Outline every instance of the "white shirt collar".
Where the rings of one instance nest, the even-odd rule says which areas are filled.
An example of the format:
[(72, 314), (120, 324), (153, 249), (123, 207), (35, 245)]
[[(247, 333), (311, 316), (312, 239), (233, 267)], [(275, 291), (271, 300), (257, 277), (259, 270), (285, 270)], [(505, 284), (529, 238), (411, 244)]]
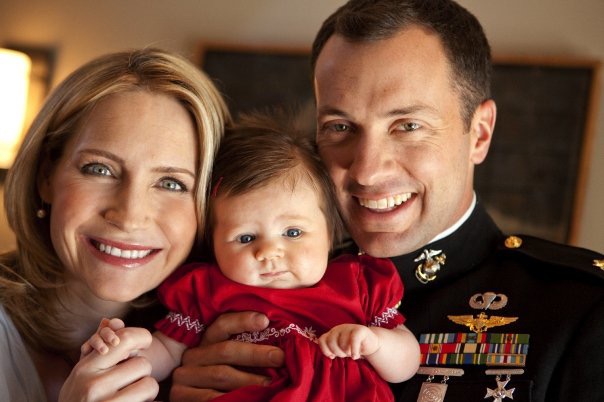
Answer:
[(473, 191), (473, 198), (471, 204), (466, 212), (462, 216), (459, 220), (455, 222), (452, 226), (447, 229), (439, 234), (428, 243), (429, 244), (441, 239), (449, 235), (457, 230), (469, 217), (473, 211), (475, 207), (476, 203), (476, 195)]

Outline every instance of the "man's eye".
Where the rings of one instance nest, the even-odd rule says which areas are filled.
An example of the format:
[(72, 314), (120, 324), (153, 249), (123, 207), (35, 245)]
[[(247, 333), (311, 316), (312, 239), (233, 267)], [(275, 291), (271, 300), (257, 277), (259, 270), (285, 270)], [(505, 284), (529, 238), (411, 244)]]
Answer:
[(171, 178), (162, 178), (159, 185), (162, 189), (170, 190), (169, 191), (181, 192), (185, 192), (187, 191), (187, 187), (181, 182), (175, 179)]
[(301, 236), (302, 234), (302, 230), (295, 228), (291, 229), (288, 229), (286, 232), (286, 236), (292, 238), (297, 238)]
[(345, 124), (341, 123), (336, 123), (331, 126), (333, 131), (340, 132), (348, 131), (349, 130), (349, 126)]
[(255, 239), (255, 236), (247, 234), (246, 234), (238, 237), (238, 241), (243, 244), (249, 243)]
[(98, 163), (90, 163), (82, 167), (81, 171), (86, 174), (89, 174), (99, 176), (112, 176), (112, 172), (111, 171), (106, 165)]
[(413, 122), (405, 122), (400, 125), (401, 129), (405, 131), (414, 131), (420, 128), (421, 127), (420, 124)]
[(320, 133), (328, 134), (331, 133), (344, 133), (352, 130), (350, 125), (345, 123), (331, 122), (325, 122), (327, 123), (321, 125)]

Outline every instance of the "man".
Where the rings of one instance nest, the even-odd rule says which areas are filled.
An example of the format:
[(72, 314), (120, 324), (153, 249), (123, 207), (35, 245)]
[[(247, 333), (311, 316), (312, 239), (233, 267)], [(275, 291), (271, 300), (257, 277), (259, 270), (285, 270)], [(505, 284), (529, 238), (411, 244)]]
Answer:
[[(407, 290), (401, 308), (409, 327), (424, 344), (422, 367), (413, 380), (392, 386), (398, 401), (469, 401), (474, 400), (589, 401), (604, 400), (604, 346), (603, 255), (591, 251), (569, 247), (526, 236), (503, 236), (472, 191), (474, 167), (485, 159), (493, 133), (497, 109), (489, 94), (490, 47), (476, 18), (450, 0), (351, 0), (327, 19), (315, 39), (312, 56), (317, 106), (317, 145), (333, 179), (343, 216), (358, 249), (371, 255), (393, 258)], [(175, 372), (172, 396), (186, 401), (186, 394), (207, 398), (218, 394), (211, 389), (227, 390), (266, 379), (237, 371), (228, 365), (280, 365), (282, 354), (272, 348), (223, 341), (236, 332), (261, 330), (266, 324), (264, 317), (248, 312), (223, 317), (208, 329), (203, 346), (187, 353), (184, 366)]]

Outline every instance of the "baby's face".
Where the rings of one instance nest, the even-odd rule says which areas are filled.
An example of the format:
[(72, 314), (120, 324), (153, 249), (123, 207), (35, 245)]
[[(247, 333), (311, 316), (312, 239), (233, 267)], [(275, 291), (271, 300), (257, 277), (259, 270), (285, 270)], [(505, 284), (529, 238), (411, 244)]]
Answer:
[(299, 180), (293, 189), (279, 181), (270, 182), (267, 186), (241, 195), (231, 196), (219, 196), (214, 201), (214, 218), (215, 226), (213, 235), (214, 251), (217, 262), (224, 275), (235, 282), (253, 286), (275, 288), (298, 288), (311, 286), (317, 283), (325, 273), (330, 246), (330, 242), (326, 219), (320, 207), (320, 200), (313, 188), (303, 180)]

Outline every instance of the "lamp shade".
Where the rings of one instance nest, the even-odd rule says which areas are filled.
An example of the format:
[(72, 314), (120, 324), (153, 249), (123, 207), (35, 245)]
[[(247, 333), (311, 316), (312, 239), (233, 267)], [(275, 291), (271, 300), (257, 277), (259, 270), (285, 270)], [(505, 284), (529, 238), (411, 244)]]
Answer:
[(21, 140), (26, 109), (28, 94), (29, 81), (31, 66), (31, 59), (24, 53), (12, 50), (0, 48), (0, 168), (6, 169), (10, 167), (12, 163), (16, 152)]

